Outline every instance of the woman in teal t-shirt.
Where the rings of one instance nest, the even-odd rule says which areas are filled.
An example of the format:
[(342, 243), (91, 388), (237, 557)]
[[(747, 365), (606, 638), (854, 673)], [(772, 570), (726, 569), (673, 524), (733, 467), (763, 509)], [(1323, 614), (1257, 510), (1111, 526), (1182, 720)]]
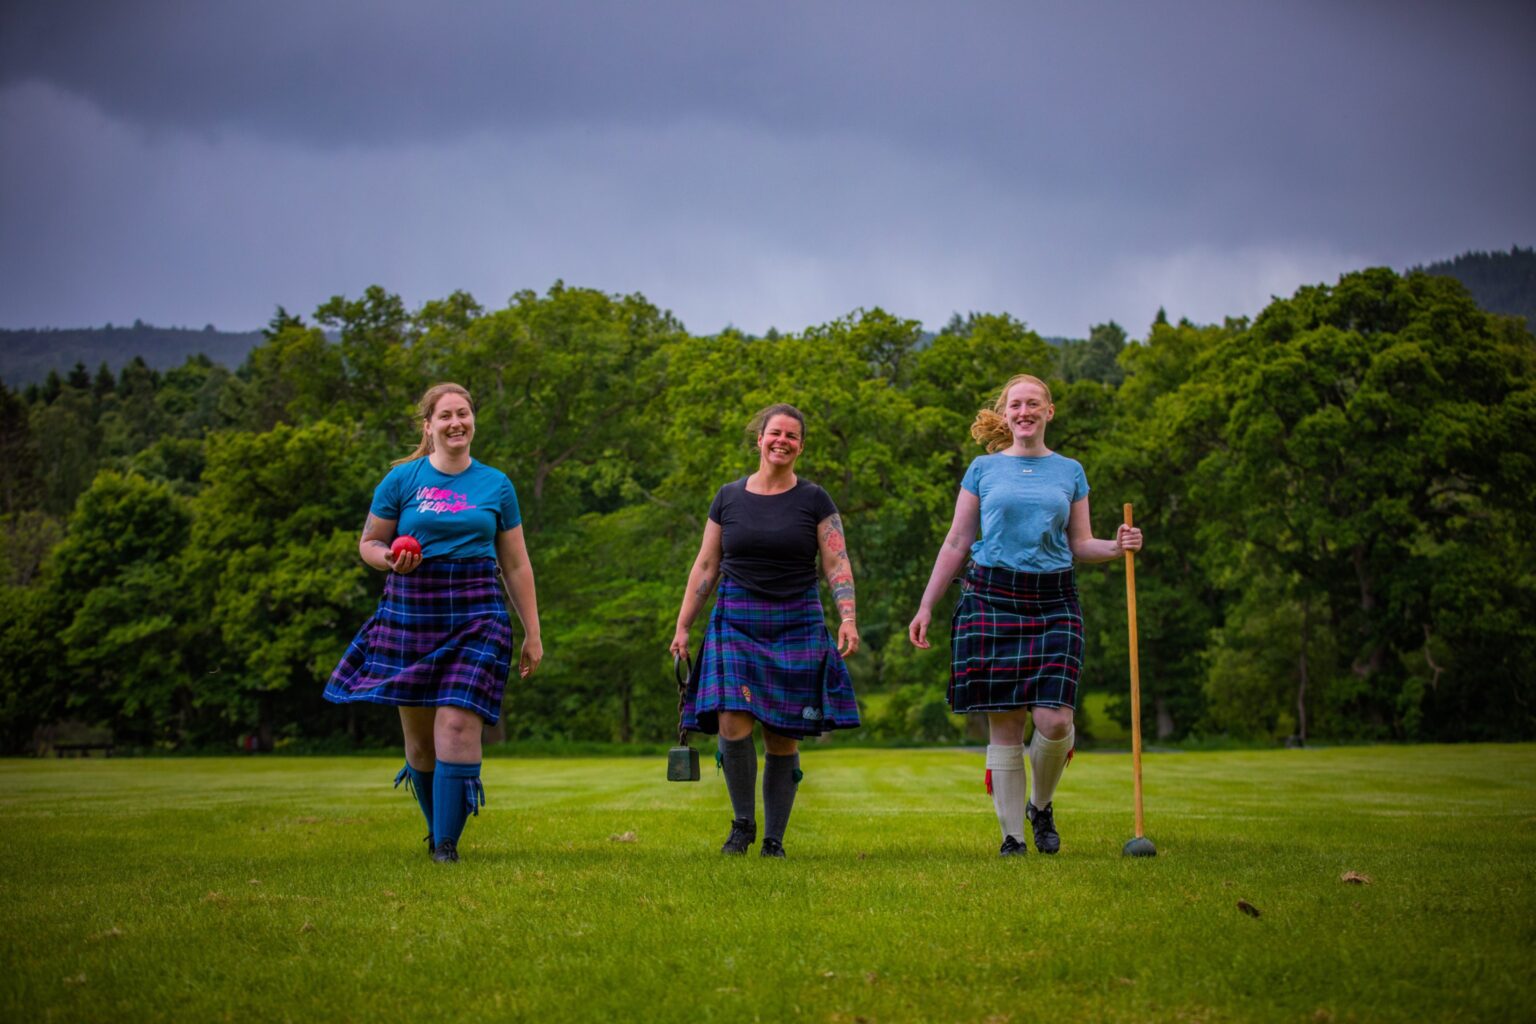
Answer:
[[(407, 762), (395, 779), (415, 793), (428, 825), (428, 849), (438, 862), (455, 862), (465, 821), (485, 800), (480, 778), (482, 725), (497, 722), (512, 658), (512, 628), (502, 592), (507, 592), (525, 630), (518, 670), (526, 678), (543, 658), (533, 574), (527, 554), (515, 490), (505, 474), (469, 456), (476, 420), (468, 391), (456, 384), (444, 383), (429, 388), (419, 403), (422, 436), (415, 450), (396, 464), (376, 488), (358, 547), (364, 563), (388, 574), (379, 607), (358, 632), (325, 687), (325, 699), (338, 703), (365, 702), (398, 706)], [(398, 538), (415, 538), (416, 550), (394, 548)]]
[[(1054, 824), (1053, 793), (1074, 747), (1073, 714), (1083, 649), (1083, 626), (1073, 574), (1073, 561), (1104, 562), (1141, 547), (1141, 531), (1121, 525), (1112, 541), (1092, 537), (1086, 477), (1080, 464), (1045, 447), (1045, 430), (1055, 411), (1047, 385), (1035, 376), (1017, 375), (1006, 383), (993, 407), (979, 411), (970, 433), (990, 454), (974, 459), (963, 478), (951, 526), (908, 632), (912, 644), (926, 650), (933, 605), (969, 557), (970, 561), (953, 620), (951, 678), (948, 695), (953, 712), (984, 711), (990, 724), (985, 776), (1003, 833), (1002, 856), (1024, 854), (1023, 824), (1029, 820), (1038, 852), (1055, 854), (1061, 843)], [(1035, 729), (1028, 753), (1034, 792), (1026, 799), (1023, 735), (1031, 718)]]

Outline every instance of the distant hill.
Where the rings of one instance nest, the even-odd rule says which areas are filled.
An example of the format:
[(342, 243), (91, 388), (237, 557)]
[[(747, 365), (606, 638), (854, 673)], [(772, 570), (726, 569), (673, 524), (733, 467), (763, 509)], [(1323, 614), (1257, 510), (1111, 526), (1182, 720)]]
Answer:
[(1463, 283), (1481, 307), (1490, 312), (1510, 314), (1524, 317), (1532, 329), (1536, 332), (1536, 248), (1522, 248), (1515, 246), (1508, 252), (1469, 252), (1451, 259), (1411, 269), (1435, 275), (1452, 277)]
[(0, 329), (0, 380), (13, 389), (44, 381), (52, 369), (64, 375), (79, 361), (92, 373), (104, 361), (115, 374), (137, 355), (153, 368), (163, 370), (179, 366), (191, 355), (203, 353), (215, 362), (232, 369), (243, 363), (248, 353), (264, 339), (260, 331), (238, 332), (218, 331), (210, 325), (202, 329), (159, 327), (137, 321), (130, 327), (66, 328)]

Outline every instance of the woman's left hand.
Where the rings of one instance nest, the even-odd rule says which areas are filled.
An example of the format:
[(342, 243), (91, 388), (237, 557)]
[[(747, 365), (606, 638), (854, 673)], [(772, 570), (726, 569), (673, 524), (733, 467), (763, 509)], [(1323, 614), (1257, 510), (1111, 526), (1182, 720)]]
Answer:
[(525, 638), (522, 645), (519, 663), (519, 672), (520, 678), (527, 678), (532, 674), (541, 662), (543, 655), (542, 641), (538, 638)]
[(838, 645), (840, 655), (845, 657), (857, 651), (859, 644), (859, 636), (856, 624), (851, 620), (843, 620), (838, 631)]
[(1117, 547), (1121, 552), (1141, 550), (1143, 543), (1142, 531), (1138, 528), (1121, 524), (1117, 529), (1115, 542)]

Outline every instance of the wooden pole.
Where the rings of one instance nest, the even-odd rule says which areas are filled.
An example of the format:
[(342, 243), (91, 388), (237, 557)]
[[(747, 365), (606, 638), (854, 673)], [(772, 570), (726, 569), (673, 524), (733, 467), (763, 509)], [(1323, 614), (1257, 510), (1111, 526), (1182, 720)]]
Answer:
[[(1138, 840), (1144, 836), (1141, 753), (1141, 717), (1139, 683), (1139, 671), (1134, 566), (1134, 556), (1132, 551), (1126, 550), (1125, 555), (1130, 666), (1131, 721), (1133, 757), (1135, 836)], [(1132, 504), (1126, 503), (1124, 507), (1124, 521), (1126, 526), (1132, 526)]]

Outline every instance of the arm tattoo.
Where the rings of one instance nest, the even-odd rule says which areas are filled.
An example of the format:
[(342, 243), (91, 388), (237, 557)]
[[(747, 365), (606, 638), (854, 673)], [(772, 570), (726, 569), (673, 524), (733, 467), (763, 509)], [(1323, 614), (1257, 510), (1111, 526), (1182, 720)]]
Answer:
[(855, 617), (856, 608), (854, 584), (851, 575), (847, 570), (843, 569), (829, 576), (829, 583), (833, 591), (834, 597), (838, 606), (840, 618), (845, 620)]
[(855, 618), (856, 613), (855, 590), (840, 515), (834, 513), (825, 521), (821, 534), (821, 539), (826, 552), (832, 556), (832, 564), (826, 571), (826, 577), (839, 611), (840, 618), (845, 621)]
[(821, 532), (821, 539), (827, 549), (835, 555), (841, 554), (846, 558), (846, 546), (841, 519), (839, 514), (834, 513), (825, 520)]
[(706, 576), (695, 590), (695, 594), (701, 601), (707, 598), (714, 588), (717, 579)]
[(376, 529), (379, 519), (370, 512), (366, 517), (364, 526), (362, 532), (362, 536), (371, 544), (376, 544), (388, 550), (389, 547), (388, 543), (378, 538), (368, 536)]

